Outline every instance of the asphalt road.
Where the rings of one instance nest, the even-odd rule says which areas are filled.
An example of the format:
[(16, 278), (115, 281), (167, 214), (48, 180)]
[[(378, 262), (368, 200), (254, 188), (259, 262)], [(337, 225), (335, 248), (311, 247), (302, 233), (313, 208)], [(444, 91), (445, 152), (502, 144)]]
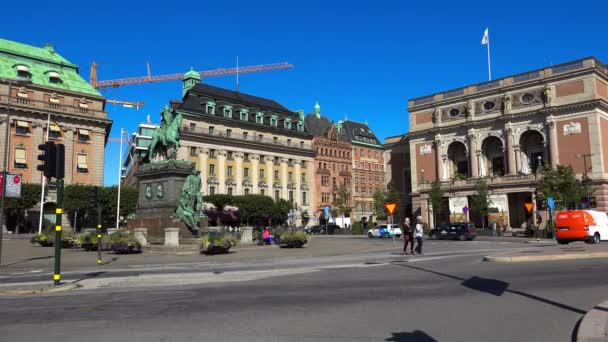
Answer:
[[(409, 258), (390, 255), (347, 266), (342, 258), (332, 267), (291, 275), (269, 277), (251, 281), (161, 287), (87, 290), (76, 293), (0, 299), (0, 341), (106, 341), (119, 340), (142, 341), (518, 341), (570, 341), (579, 320), (585, 312), (608, 297), (606, 290), (608, 259), (542, 263), (499, 264), (482, 262), (479, 252), (492, 243), (481, 243), (466, 245), (474, 250), (455, 254), (463, 247), (461, 242), (441, 241), (429, 245), (429, 252), (424, 256)], [(269, 267), (286, 267), (268, 262)], [(324, 263), (331, 266), (331, 258), (326, 258)], [(241, 270), (225, 270), (237, 274)]]

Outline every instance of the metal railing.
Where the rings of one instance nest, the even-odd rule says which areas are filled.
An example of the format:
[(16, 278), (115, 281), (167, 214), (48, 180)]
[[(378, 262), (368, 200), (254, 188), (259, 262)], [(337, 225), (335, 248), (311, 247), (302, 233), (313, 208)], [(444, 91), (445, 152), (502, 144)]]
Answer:
[[(107, 112), (101, 111), (62, 104), (53, 103), (25, 98), (15, 97), (11, 97), (11, 105), (16, 108), (23, 107), (45, 111), (52, 111), (71, 114), (82, 115), (98, 118), (107, 118)], [(0, 104), (4, 105), (8, 105), (8, 96), (6, 95), (0, 97)]]

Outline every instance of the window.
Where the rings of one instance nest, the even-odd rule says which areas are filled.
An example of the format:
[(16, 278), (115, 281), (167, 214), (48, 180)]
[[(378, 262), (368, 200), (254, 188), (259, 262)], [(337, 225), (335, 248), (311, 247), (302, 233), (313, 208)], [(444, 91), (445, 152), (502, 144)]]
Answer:
[(59, 74), (57, 72), (51, 71), (47, 73), (47, 75), (49, 78), (49, 83), (55, 84), (59, 84), (61, 83), (61, 79)]
[(213, 102), (207, 102), (206, 105), (206, 113), (211, 115), (215, 115), (215, 103)]
[(209, 191), (209, 195), (215, 195), (215, 188), (214, 186), (210, 186)]
[(301, 161), (302, 168), (306, 168), (307, 164), (306, 161)]
[(275, 202), (276, 200), (277, 202), (280, 198), (280, 194), (279, 190), (275, 190), (274, 195)]
[(371, 157), (371, 150), (367, 150), (368, 153), (367, 154), (370, 159)]
[(492, 101), (487, 101), (483, 103), (483, 107), (484, 111), (489, 111), (493, 110), (496, 106), (496, 102)]
[(209, 167), (209, 174), (212, 176), (216, 175), (215, 174), (215, 166), (214, 164), (210, 164)]
[(535, 99), (535, 95), (531, 93), (525, 93), (525, 94), (521, 96), (521, 102), (524, 104), (528, 104), (532, 103)]
[(304, 130), (304, 126), (303, 122), (298, 122), (297, 125), (297, 129), (299, 132), (303, 132)]
[(229, 118), (233, 117), (232, 116), (232, 107), (228, 105), (226, 105), (223, 107), (223, 111), (224, 117)]
[(301, 175), (301, 182), (304, 183), (306, 182), (306, 175), (307, 174), (303, 173)]
[(226, 137), (230, 138), (232, 134), (232, 130), (231, 129), (227, 129), (226, 132)]
[(245, 188), (244, 191), (244, 195), (249, 195), (250, 193), (250, 189), (249, 188)]
[(52, 139), (59, 139), (61, 135), (61, 131), (59, 127), (53, 124), (52, 123), (49, 127), (49, 138)]
[(260, 189), (260, 195), (263, 195), (264, 197), (265, 193), (265, 189)]
[(319, 170), (322, 169), (322, 164), (323, 163), (319, 162)]
[(195, 131), (196, 127), (196, 124), (194, 123), (190, 123), (189, 126), (189, 130), (191, 131)]
[(213, 135), (214, 133), (214, 126), (209, 126), (208, 131), (210, 135)]
[(276, 115), (272, 115), (270, 119), (270, 122), (271, 126), (276, 127), (278, 126), (278, 117)]
[(232, 177), (233, 175), (233, 168), (232, 166), (228, 166), (227, 169), (227, 177)]
[(288, 180), (289, 182), (293, 182), (293, 174), (292, 172), (288, 172)]
[(249, 168), (245, 167), (244, 170), (244, 177), (247, 178), (249, 177)]
[(291, 119), (287, 118), (286, 118), (284, 122), (284, 128), (287, 129), (291, 129)]
[(232, 187), (228, 187), (227, 191), (228, 189), (228, 195), (233, 195), (233, 188)]
[(273, 137), (273, 142), (274, 144), (278, 144), (278, 138), (277, 137)]
[(459, 161), (457, 164), (457, 173), (461, 174), (467, 177), (468, 177), (468, 161)]
[(354, 180), (355, 178), (355, 184), (358, 184), (358, 178), (359, 180), (358, 176), (355, 176)]
[(227, 154), (227, 159), (229, 160), (233, 160), (233, 153), (232, 151), (228, 151)]
[(197, 148), (192, 146), (190, 148), (190, 156), (196, 156), (197, 154)]
[(291, 189), (288, 193), (289, 202), (293, 204), (294, 198), (294, 194), (292, 190)]
[(248, 121), (248, 110), (244, 109), (241, 109), (240, 112), (240, 117), (241, 121)]
[(249, 156), (250, 158), (250, 154), (248, 153), (244, 153), (244, 161), (248, 161), (250, 160)]
[(287, 139), (287, 146), (291, 146), (291, 139)]
[(300, 148), (304, 148), (304, 141), (300, 141)]
[(23, 148), (18, 147), (20, 148), (15, 148), (14, 167), (15, 168), (22, 169), (26, 169), (27, 167), (26, 154), (26, 150), (27, 149)]
[(258, 112), (256, 115), (256, 123), (259, 124), (263, 124), (264, 122), (264, 114), (262, 112)]
[(78, 129), (78, 142), (84, 143), (88, 143), (90, 138), (89, 133), (89, 131), (85, 129)]
[(277, 181), (279, 180), (279, 171), (276, 171), (275, 169), (274, 174), (274, 180)]
[(88, 166), (87, 155), (85, 154), (78, 154), (77, 157), (77, 172), (80, 173), (88, 173)]
[(307, 205), (307, 194), (306, 192), (302, 192), (302, 201), (301, 199), (302, 205)]
[(264, 169), (260, 169), (259, 171), (259, 175), (260, 179), (263, 179), (264, 177)]
[(209, 152), (209, 157), (212, 158), (216, 158), (216, 150), (214, 149), (210, 149)]
[(355, 161), (355, 167), (353, 168), (358, 169), (359, 166), (357, 161)]
[(20, 78), (30, 78), (31, 75), (29, 71), (29, 67), (28, 67), (24, 65), (18, 65), (16, 66), (17, 72), (17, 76)]
[(29, 123), (24, 121), (19, 121), (19, 119), (16, 123), (16, 134), (23, 135), (27, 135), (29, 132)]
[(246, 140), (248, 139), (248, 132), (243, 132), (243, 139)]

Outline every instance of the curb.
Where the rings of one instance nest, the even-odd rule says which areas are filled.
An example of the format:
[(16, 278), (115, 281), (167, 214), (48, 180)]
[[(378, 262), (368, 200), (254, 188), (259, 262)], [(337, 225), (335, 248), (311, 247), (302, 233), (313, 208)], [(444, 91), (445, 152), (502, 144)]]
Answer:
[(586, 313), (582, 320), (578, 330), (576, 342), (591, 342), (608, 341), (608, 300), (595, 306), (593, 309)]
[(72, 283), (65, 283), (55, 287), (50, 285), (46, 286), (30, 288), (31, 289), (19, 288), (11, 288), (4, 290), (0, 290), (0, 296), (27, 295), (36, 295), (50, 293), (57, 293), (71, 291), (82, 287), (81, 285)]
[(608, 258), (608, 252), (597, 252), (595, 253), (589, 253), (567, 254), (539, 255), (517, 256), (484, 256), (483, 261), (490, 262), (508, 263), (517, 262), (528, 262), (547, 261), (570, 260), (586, 259), (603, 258)]

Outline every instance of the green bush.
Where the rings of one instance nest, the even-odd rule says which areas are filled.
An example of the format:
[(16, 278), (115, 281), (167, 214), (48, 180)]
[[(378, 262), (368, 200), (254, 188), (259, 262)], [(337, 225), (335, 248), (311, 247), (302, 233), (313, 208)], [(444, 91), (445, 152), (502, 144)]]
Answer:
[(44, 247), (50, 247), (54, 246), (55, 234), (54, 232), (44, 232), (39, 234), (35, 234), (29, 241), (33, 244), (39, 243), (38, 244)]
[(281, 235), (280, 240), (280, 244), (287, 247), (292, 248), (300, 248), (304, 246), (308, 241), (308, 237), (305, 233), (300, 231), (294, 232), (286, 232)]
[(230, 234), (216, 234), (214, 235), (207, 235), (203, 236), (200, 240), (201, 245), (200, 246), (201, 253), (210, 254), (217, 254), (228, 253), (229, 249), (237, 245), (239, 240), (234, 236)]
[(352, 234), (353, 235), (361, 235), (364, 233), (363, 230), (362, 226), (360, 222), (356, 222), (352, 224), (352, 230), (351, 228)]

